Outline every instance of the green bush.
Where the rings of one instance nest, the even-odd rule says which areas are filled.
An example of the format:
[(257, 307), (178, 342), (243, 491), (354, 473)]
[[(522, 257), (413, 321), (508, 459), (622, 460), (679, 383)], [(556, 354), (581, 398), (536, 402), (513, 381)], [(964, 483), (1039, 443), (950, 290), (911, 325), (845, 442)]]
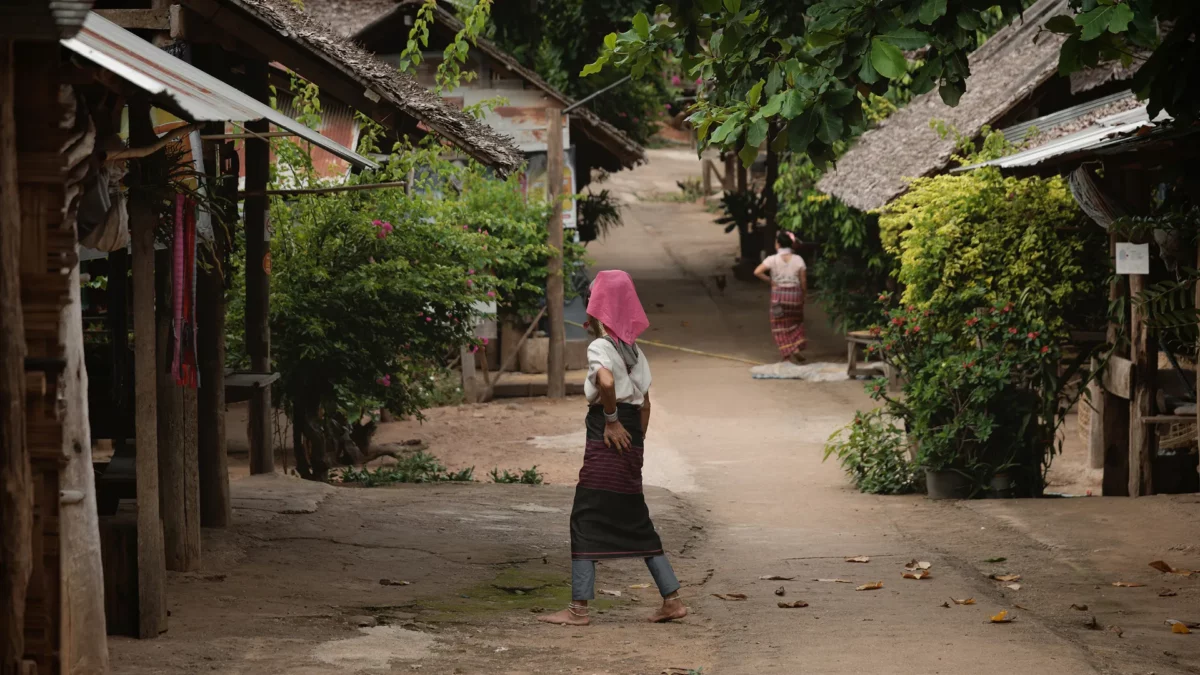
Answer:
[(854, 421), (831, 436), (825, 450), (824, 460), (836, 455), (841, 466), (859, 490), (866, 493), (891, 495), (913, 492), (917, 486), (917, 466), (908, 460), (904, 430), (896, 425), (896, 421), (887, 417), (882, 409), (877, 408), (870, 411), (856, 413)]

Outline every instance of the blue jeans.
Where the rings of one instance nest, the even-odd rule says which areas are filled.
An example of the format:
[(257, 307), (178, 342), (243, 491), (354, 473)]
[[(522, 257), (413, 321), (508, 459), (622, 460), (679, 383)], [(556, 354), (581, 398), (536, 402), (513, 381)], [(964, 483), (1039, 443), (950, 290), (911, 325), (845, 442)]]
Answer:
[[(572, 560), (572, 600), (577, 601), (589, 601), (594, 599), (595, 587), (596, 565), (595, 561), (587, 560)], [(665, 555), (660, 555), (644, 559), (662, 597), (666, 597), (678, 591), (681, 586), (676, 577), (670, 564)]]

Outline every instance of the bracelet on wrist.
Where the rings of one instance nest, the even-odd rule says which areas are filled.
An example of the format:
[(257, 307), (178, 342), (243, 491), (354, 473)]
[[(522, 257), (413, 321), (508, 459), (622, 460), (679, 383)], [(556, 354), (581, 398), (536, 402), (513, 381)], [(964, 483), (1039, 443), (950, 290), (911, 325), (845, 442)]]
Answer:
[(607, 423), (615, 423), (619, 422), (619, 417), (618, 413), (615, 409), (613, 412), (604, 411), (605, 419)]

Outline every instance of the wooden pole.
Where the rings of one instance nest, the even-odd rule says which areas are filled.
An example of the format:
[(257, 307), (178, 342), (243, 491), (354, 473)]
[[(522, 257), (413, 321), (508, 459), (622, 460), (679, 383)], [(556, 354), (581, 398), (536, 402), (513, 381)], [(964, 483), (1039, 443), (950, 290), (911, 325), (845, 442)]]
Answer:
[[(1094, 469), (1104, 469), (1107, 449), (1114, 439), (1106, 430), (1113, 427), (1108, 417), (1117, 415), (1119, 402), (1109, 400), (1112, 396), (1104, 389), (1098, 376), (1088, 386), (1089, 395), (1084, 404), (1090, 404), (1093, 409), (1089, 431), (1089, 466)], [(1123, 297), (1123, 289), (1120, 277), (1114, 277), (1110, 282), (1108, 297), (1110, 305)], [(1115, 323), (1110, 322), (1107, 327), (1106, 340), (1115, 355), (1120, 331)], [(1115, 260), (1116, 235), (1109, 235), (1110, 242), (1110, 260)], [(1118, 438), (1128, 437), (1126, 432)], [(1127, 477), (1122, 477), (1122, 482), (1127, 482)]]
[[(253, 372), (270, 373), (269, 299), (270, 249), (267, 220), (269, 203), (265, 193), (269, 179), (270, 149), (267, 141), (251, 139), (245, 143), (245, 187), (248, 195), (244, 202), (245, 222), (246, 264), (245, 341)], [(275, 469), (271, 423), (271, 395), (270, 386), (256, 389), (249, 402), (249, 420), (250, 470), (252, 474), (273, 473)], [(267, 62), (260, 60), (251, 60), (246, 63), (247, 94), (266, 103), (270, 96)], [(248, 131), (255, 132), (269, 132), (269, 123), (263, 120), (245, 123)]]
[(61, 505), (60, 528), (63, 644), (62, 648), (63, 672), (72, 675), (102, 675), (109, 672), (104, 595), (104, 578), (95, 485), (96, 481), (92, 460), (88, 398), (88, 379), (84, 351), (79, 264), (70, 272), (70, 302), (61, 313), (60, 330), (64, 343), (65, 367), (61, 381), (64, 468), (60, 477), (64, 498)]
[(565, 370), (564, 280), (563, 267), (563, 218), (562, 193), (564, 171), (563, 130), (563, 117), (557, 108), (550, 108), (548, 112), (549, 122), (547, 141), (547, 181), (552, 208), (548, 226), (548, 244), (552, 250), (547, 266), (547, 312), (549, 327), (549, 341), (547, 371), (547, 397), (553, 399), (566, 398)]
[(1143, 421), (1152, 415), (1156, 392), (1157, 346), (1150, 340), (1145, 308), (1135, 300), (1145, 289), (1148, 283), (1148, 277), (1144, 275), (1130, 275), (1130, 296), (1135, 299), (1132, 303), (1130, 339), (1133, 365), (1133, 396), (1130, 407), (1129, 436), (1129, 461), (1128, 494), (1132, 497), (1153, 494), (1152, 467), (1155, 429)]
[[(225, 404), (224, 375), (226, 352), (225, 322), (226, 308), (224, 279), (226, 243), (226, 225), (222, 224), (225, 219), (212, 216), (214, 242), (211, 248), (202, 246), (201, 254), (206, 264), (198, 271), (197, 288), (197, 342), (200, 383), (198, 406), (198, 466), (201, 525), (207, 527), (227, 527), (232, 520), (225, 425)], [(219, 151), (205, 156), (205, 166), (210, 176), (217, 173)], [(224, 125), (215, 123), (216, 130)]]
[(24, 361), (26, 353), (25, 333), (20, 288), (21, 211), (19, 202), (17, 134), (14, 101), (15, 60), (11, 41), (0, 40), (0, 327), (0, 480), (0, 599), (0, 673), (19, 673), (25, 649), (24, 618), (28, 583), (32, 572), (33, 490), (29, 450), (26, 442)]
[[(138, 540), (138, 572), (139, 638), (153, 638), (166, 629), (165, 568), (163, 525), (160, 515), (159, 495), (157, 395), (157, 367), (155, 313), (154, 242), (157, 220), (154, 206), (134, 191), (128, 203), (132, 255), (134, 332), (135, 336), (135, 425)], [(154, 135), (148, 102), (132, 102), (129, 113), (131, 141), (139, 144), (152, 142)]]

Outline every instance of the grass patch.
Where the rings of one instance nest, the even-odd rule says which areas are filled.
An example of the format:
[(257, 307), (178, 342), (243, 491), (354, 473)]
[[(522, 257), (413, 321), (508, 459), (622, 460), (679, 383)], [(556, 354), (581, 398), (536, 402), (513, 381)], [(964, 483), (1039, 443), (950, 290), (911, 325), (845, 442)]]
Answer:
[(336, 478), (342, 483), (358, 484), (364, 487), (377, 487), (401, 483), (468, 482), (474, 482), (474, 466), (452, 473), (439, 463), (438, 459), (424, 452), (418, 452), (397, 459), (397, 463), (393, 465), (381, 466), (375, 469), (346, 467), (341, 469)]
[[(460, 591), (457, 597), (450, 597), (420, 601), (413, 608), (422, 612), (422, 620), (445, 623), (466, 622), (500, 612), (529, 612), (541, 610), (557, 611), (567, 606), (571, 600), (571, 592), (569, 576), (561, 571), (541, 568), (514, 568), (505, 568), (493, 579)], [(600, 610), (613, 608), (619, 601), (612, 599), (599, 599), (588, 603), (592, 607)]]

